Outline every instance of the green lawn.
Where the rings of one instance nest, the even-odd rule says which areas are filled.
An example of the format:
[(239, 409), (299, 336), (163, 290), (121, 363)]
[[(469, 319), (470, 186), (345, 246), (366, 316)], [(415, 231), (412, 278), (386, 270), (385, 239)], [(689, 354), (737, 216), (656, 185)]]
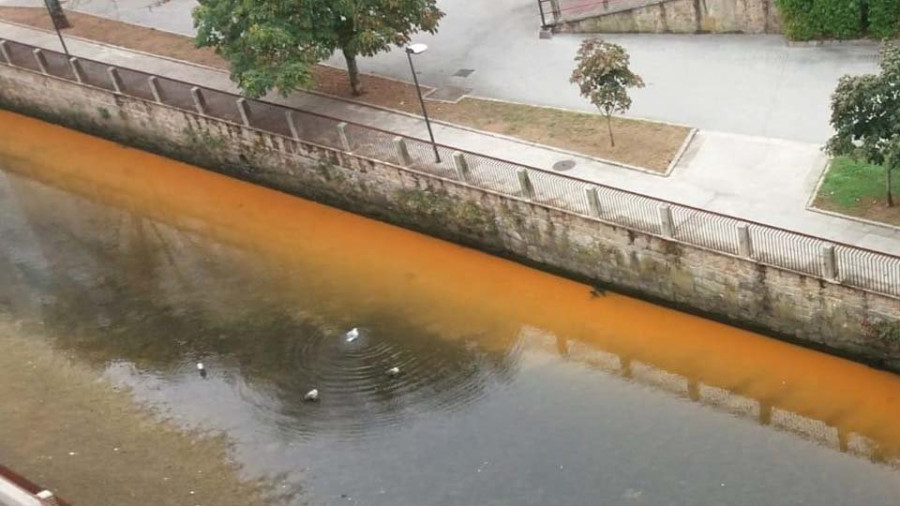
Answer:
[(838, 157), (832, 161), (813, 206), (823, 209), (849, 215), (900, 226), (900, 172), (896, 172), (893, 179), (894, 199), (897, 205), (891, 209), (886, 206), (885, 185), (885, 171), (883, 167), (869, 164), (845, 157)]

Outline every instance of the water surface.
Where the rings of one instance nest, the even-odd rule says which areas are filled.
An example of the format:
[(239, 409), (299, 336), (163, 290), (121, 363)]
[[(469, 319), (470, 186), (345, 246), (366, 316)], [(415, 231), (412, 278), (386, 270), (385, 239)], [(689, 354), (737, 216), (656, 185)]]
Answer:
[[(112, 381), (133, 387), (134, 396), (188, 426), (222, 431), (234, 441), (234, 455), (249, 477), (269, 476), (299, 504), (439, 505), (654, 504), (895, 504), (900, 494), (900, 382), (895, 375), (539, 272), (507, 261), (9, 113), (0, 113), (0, 311), (81, 360), (101, 368)], [(304, 403), (302, 397), (311, 387), (321, 390), (320, 403)], [(363, 337), (348, 344), (343, 333), (360, 327)], [(210, 375), (201, 379), (194, 367), (204, 361)], [(396, 378), (384, 373), (395, 365), (403, 372)]]

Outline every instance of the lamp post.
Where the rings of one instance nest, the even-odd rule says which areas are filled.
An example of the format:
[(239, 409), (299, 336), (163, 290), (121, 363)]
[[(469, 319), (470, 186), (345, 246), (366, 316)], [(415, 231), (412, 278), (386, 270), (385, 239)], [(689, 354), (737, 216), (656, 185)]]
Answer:
[(428, 131), (434, 152), (436, 163), (441, 163), (441, 159), (439, 154), (426, 108), (417, 77), (417, 76), (411, 55), (417, 55), (425, 52), (429, 47), (425, 44), (418, 43), (420, 44), (412, 44), (406, 48), (406, 51), (408, 58), (416, 89)]
[(71, 58), (64, 40), (59, 29), (69, 27), (68, 21), (59, 4), (58, 0), (44, 0), (44, 2), (52, 23), (66, 56), (67, 61)]

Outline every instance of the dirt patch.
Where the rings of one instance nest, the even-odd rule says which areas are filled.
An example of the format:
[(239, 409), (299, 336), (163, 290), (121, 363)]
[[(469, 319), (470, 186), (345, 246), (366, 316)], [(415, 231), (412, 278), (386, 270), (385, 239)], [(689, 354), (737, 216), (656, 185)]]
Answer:
[[(689, 133), (690, 128), (615, 117), (613, 124), (617, 145), (612, 147), (607, 136), (605, 120), (601, 115), (486, 100), (466, 98), (455, 104), (429, 101), (429, 113), (436, 119), (505, 135), (661, 172), (665, 171)], [(73, 26), (64, 33), (114, 45), (227, 70), (227, 62), (208, 49), (197, 49), (189, 37), (83, 14), (69, 12), (67, 16)], [(360, 77), (365, 94), (355, 98), (350, 92), (349, 79), (345, 71), (320, 65), (314, 69), (315, 91), (338, 97), (416, 114), (420, 112), (415, 85), (370, 75)], [(44, 9), (16, 7), (0, 7), (0, 18), (50, 30), (52, 26)]]
[(186, 433), (133, 403), (128, 393), (116, 389), (100, 379), (100, 373), (54, 348), (43, 337), (25, 331), (0, 316), (0, 397), (3, 401), (0, 417), (3, 436), (0, 440), (0, 457), (5, 465), (74, 505), (226, 505), (245, 506), (264, 503), (262, 485), (240, 481), (237, 467), (228, 460), (224, 437)]

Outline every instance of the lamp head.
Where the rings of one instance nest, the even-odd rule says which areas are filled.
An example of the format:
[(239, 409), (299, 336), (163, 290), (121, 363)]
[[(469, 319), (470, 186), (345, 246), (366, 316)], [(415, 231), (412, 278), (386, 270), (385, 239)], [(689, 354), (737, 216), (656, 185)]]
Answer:
[(410, 54), (415, 54), (417, 55), (425, 52), (428, 48), (427, 44), (419, 43), (408, 45), (405, 51)]

